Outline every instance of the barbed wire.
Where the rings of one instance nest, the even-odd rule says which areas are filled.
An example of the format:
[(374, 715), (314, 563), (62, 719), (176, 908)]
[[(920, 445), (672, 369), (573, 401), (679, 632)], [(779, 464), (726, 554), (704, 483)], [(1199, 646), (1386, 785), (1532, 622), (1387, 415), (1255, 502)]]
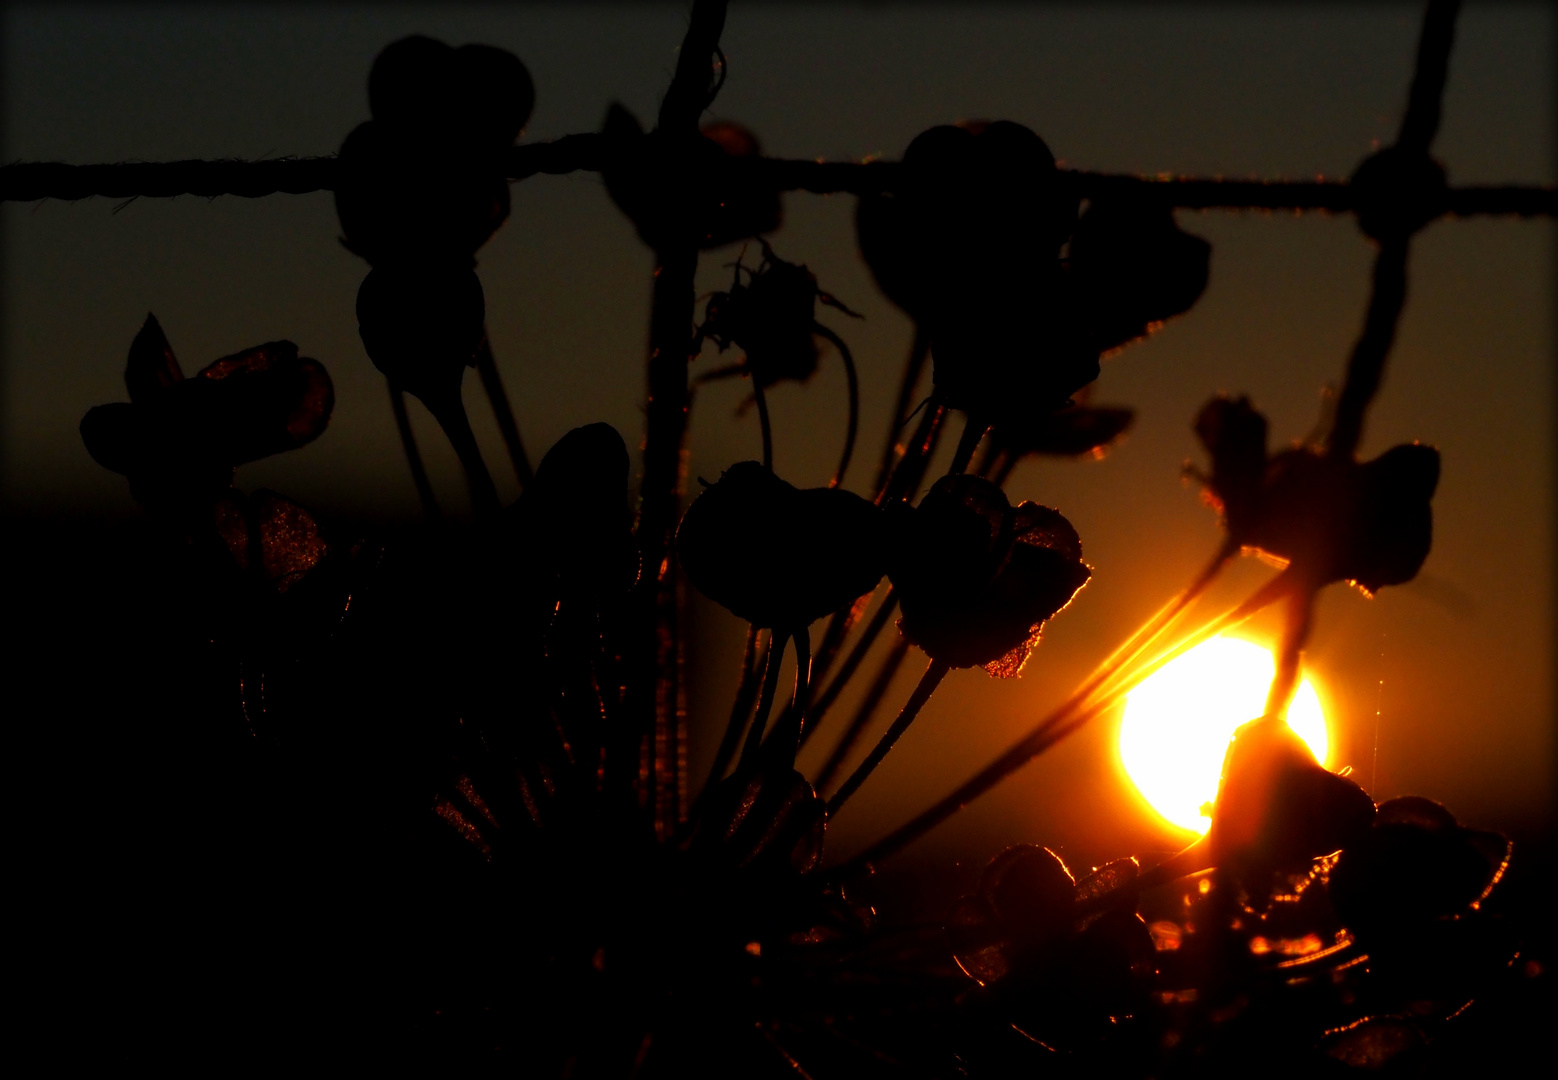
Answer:
[[(335, 190), (338, 166), (336, 157), (287, 157), (256, 161), (236, 159), (130, 162), (78, 165), (55, 162), (23, 162), (0, 167), (0, 201), (78, 200), (95, 197), (120, 199), (190, 195), (211, 198), (229, 195), (250, 198)], [(1274, 180), (1162, 175), (1150, 176), (1061, 169), (1061, 176), (1081, 198), (1126, 197), (1159, 201), (1178, 208), (1344, 213), (1356, 209), (1353, 192), (1347, 179)], [(777, 190), (868, 195), (892, 191), (898, 182), (899, 164), (893, 161), (838, 162), (755, 158), (728, 161), (734, 179), (751, 169), (751, 181)], [(600, 171), (608, 165), (612, 150), (603, 136), (588, 132), (512, 148), (503, 166), (510, 181), (581, 171)], [(1444, 211), (1448, 216), (1558, 216), (1558, 186), (1476, 185), (1450, 189)]]

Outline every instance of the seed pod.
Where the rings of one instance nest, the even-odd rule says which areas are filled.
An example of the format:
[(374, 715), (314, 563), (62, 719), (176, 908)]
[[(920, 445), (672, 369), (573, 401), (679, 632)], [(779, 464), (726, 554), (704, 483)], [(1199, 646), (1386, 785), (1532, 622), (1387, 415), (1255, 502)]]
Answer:
[(1409, 938), (1420, 932), (1427, 923), (1461, 914), (1484, 895), (1502, 873), (1508, 851), (1507, 841), (1495, 834), (1464, 828), (1442, 805), (1420, 797), (1402, 797), (1380, 805), (1371, 829), (1345, 848), (1329, 877), (1328, 888), (1333, 906), (1349, 927), (1368, 937), (1391, 936)]
[(1178, 229), (1171, 207), (1102, 201), (1093, 203), (1077, 224), (1069, 251), (1069, 266), (1082, 307), (1091, 345), (1104, 352), (1151, 333), (1161, 323), (1190, 309), (1207, 285), (1211, 247), (1205, 240)]
[(425, 401), (456, 394), (466, 366), (473, 365), (473, 356), (483, 337), (485, 313), (483, 289), (474, 271), (468, 268), (399, 264), (377, 267), (366, 276), (359, 290), (356, 307), (360, 335), (372, 362), (391, 382)]
[(862, 497), (838, 488), (797, 490), (757, 462), (743, 462), (729, 468), (688, 507), (677, 532), (677, 551), (690, 581), (705, 595), (756, 626), (795, 630), (835, 611), (872, 590), (884, 574), (883, 512)]
[(1263, 717), (1238, 727), (1227, 749), (1207, 840), (1211, 865), (1250, 868), (1288, 868), (1341, 849), (1367, 831), (1374, 817), (1374, 805), (1366, 793), (1353, 781), (1325, 770), (1282, 717)]
[(896, 503), (892, 553), (888, 571), (901, 603), (900, 631), (932, 657), (956, 667), (982, 666), (998, 677), (1016, 676), (1038, 639), (1045, 621), (1065, 607), (1090, 577), (1076, 532), (1059, 512), (1027, 501), (1012, 508), (1003, 492), (989, 480), (959, 474), (940, 479), (916, 509)]
[(374, 265), (394, 259), (456, 262), (466, 260), (485, 243), (506, 220), (511, 206), (508, 183), (494, 159), (457, 139), (448, 128), (396, 130), (376, 120), (355, 127), (340, 149), (335, 201), (347, 248)]
[(524, 541), (532, 543), (567, 584), (602, 593), (630, 588), (639, 574), (639, 552), (631, 532), (627, 498), (629, 455), (621, 435), (609, 424), (597, 423), (574, 429), (564, 436), (542, 458), (534, 478), (510, 514)]

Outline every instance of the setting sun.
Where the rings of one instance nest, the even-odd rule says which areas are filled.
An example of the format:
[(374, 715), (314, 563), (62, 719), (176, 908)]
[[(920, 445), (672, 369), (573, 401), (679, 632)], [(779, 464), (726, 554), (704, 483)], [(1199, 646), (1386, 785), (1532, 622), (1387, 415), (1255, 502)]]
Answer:
[[(1126, 773), (1152, 807), (1169, 822), (1189, 831), (1205, 833), (1211, 821), (1201, 812), (1215, 797), (1226, 746), (1236, 727), (1261, 715), (1275, 665), (1270, 651), (1249, 641), (1218, 636), (1195, 648), (1146, 679), (1128, 695), (1120, 733), (1119, 752)], [(1288, 712), (1289, 723), (1322, 764), (1327, 764), (1329, 745), (1326, 721), (1313, 685), (1304, 679)]]

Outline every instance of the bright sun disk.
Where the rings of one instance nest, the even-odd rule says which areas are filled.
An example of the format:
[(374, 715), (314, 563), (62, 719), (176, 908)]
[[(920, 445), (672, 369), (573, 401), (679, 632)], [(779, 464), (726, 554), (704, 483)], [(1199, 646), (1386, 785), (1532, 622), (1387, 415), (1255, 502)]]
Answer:
[[(1227, 742), (1238, 726), (1261, 715), (1275, 667), (1272, 653), (1258, 644), (1233, 638), (1215, 637), (1168, 664), (1129, 693), (1120, 732), (1119, 751), (1124, 770), (1147, 801), (1167, 821), (1192, 832), (1205, 833), (1211, 823), (1201, 810), (1215, 798)], [(1328, 763), (1329, 741), (1325, 717), (1311, 682), (1303, 680), (1289, 709), (1288, 722), (1323, 766)]]

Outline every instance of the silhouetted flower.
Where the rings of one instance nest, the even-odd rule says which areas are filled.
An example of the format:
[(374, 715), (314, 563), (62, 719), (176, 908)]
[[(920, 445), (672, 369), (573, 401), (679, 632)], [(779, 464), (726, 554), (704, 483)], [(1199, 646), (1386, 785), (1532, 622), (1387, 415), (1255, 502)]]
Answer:
[(998, 678), (1017, 675), (1039, 638), (1044, 622), (1066, 606), (1090, 577), (1076, 532), (1058, 511), (1026, 501), (1014, 508), (997, 485), (970, 475), (951, 475), (939, 480), (916, 508), (894, 503), (895, 527), (888, 573), (901, 603), (900, 631), (932, 657), (956, 667), (982, 666)]
[(1146, 335), (1169, 318), (1187, 312), (1204, 291), (1209, 276), (1210, 244), (1178, 228), (1170, 207), (1136, 202), (1095, 200), (1077, 223), (1068, 252), (1069, 274), (1081, 307), (1079, 313), (1092, 347), (1104, 352)]
[(991, 460), (1001, 459), (994, 472), (985, 472), (1000, 482), (1021, 459), (1030, 455), (1058, 457), (1102, 457), (1124, 434), (1134, 422), (1134, 411), (1127, 408), (1089, 405), (1077, 403), (1056, 412), (1036, 413), (1016, 418), (993, 427), (990, 436)]
[(230, 487), (236, 465), (306, 445), (325, 431), (334, 405), (333, 387), (325, 369), (317, 361), (299, 356), (297, 346), (287, 341), (269, 342), (217, 360), (186, 380), (158, 321), (150, 314), (130, 347), (125, 379), (132, 401), (93, 407), (81, 421), (81, 434), (89, 452), (99, 464), (129, 477), (132, 491), (142, 502), (163, 503), (217, 498)]
[(689, 580), (707, 596), (756, 626), (795, 630), (835, 611), (872, 590), (884, 574), (883, 511), (859, 496), (841, 489), (796, 489), (756, 461), (732, 465), (687, 508), (677, 533), (677, 551)]
[[(735, 279), (730, 290), (713, 294), (708, 301), (700, 334), (723, 350), (734, 344), (745, 352), (745, 362), (739, 370), (750, 375), (764, 389), (784, 379), (806, 381), (815, 373), (818, 359), (817, 333), (828, 332), (815, 321), (818, 301), (854, 317), (861, 317), (818, 286), (816, 278), (805, 266), (779, 259), (765, 242), (763, 258), (756, 271), (737, 263)], [(705, 379), (736, 373), (736, 369), (706, 374)]]
[(679, 244), (695, 244), (701, 248), (713, 248), (778, 229), (782, 214), (779, 195), (772, 187), (757, 182), (752, 174), (731, 166), (735, 161), (760, 157), (758, 139), (745, 128), (729, 122), (707, 125), (694, 135), (670, 135), (658, 129), (645, 133), (639, 121), (621, 103), (611, 105), (601, 131), (608, 148), (602, 176), (613, 202), (632, 220), (644, 244), (656, 250)]
[[(1072, 394), (1098, 377), (1100, 354), (1150, 332), (1165, 319), (1189, 309), (1205, 287), (1210, 246), (1176, 228), (1171, 209), (1117, 198), (1096, 201), (1078, 222), (1078, 191), (1059, 172), (1044, 140), (1022, 125), (1001, 121), (929, 128), (905, 150), (896, 191), (860, 199), (856, 237), (882, 291), (913, 317), (930, 339), (937, 395), (943, 404), (963, 409), (997, 426), (1065, 406)], [(1070, 238), (1068, 259), (1060, 260), (1059, 249)]]
[(1431, 498), (1438, 481), (1439, 457), (1436, 449), (1415, 443), (1399, 445), (1366, 463), (1300, 446), (1267, 458), (1265, 418), (1244, 398), (1217, 397), (1207, 404), (1196, 419), (1196, 432), (1212, 457), (1212, 474), (1206, 481), (1209, 494), (1222, 512), (1230, 543), (1258, 550), (1284, 561), (1312, 587), (1339, 580), (1351, 581), (1368, 592), (1413, 579), (1427, 556), (1432, 540)]
[(917, 137), (904, 153), (900, 185), (892, 194), (861, 199), (857, 221), (860, 248), (884, 292), (914, 317), (930, 337), (936, 392), (944, 404), (993, 419), (1021, 410), (1058, 408), (1099, 373), (1097, 353), (1079, 332), (1057, 253), (1076, 221), (1078, 197), (1066, 187), (1043, 140), (1020, 124), (1000, 122), (931, 128)]

